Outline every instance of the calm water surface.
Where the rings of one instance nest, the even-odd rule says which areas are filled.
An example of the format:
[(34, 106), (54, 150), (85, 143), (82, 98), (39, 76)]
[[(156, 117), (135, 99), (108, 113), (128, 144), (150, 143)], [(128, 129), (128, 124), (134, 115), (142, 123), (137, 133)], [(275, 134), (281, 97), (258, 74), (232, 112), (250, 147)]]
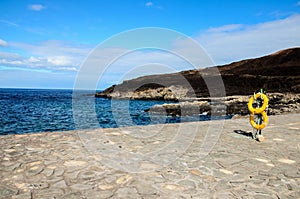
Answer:
[[(11, 134), (19, 134), (33, 132), (43, 132), (60, 131), (93, 128), (107, 128), (123, 126), (142, 125), (170, 123), (176, 123), (190, 121), (209, 120), (209, 117), (203, 115), (187, 117), (173, 117), (162, 115), (156, 115), (150, 114), (144, 111), (156, 104), (162, 104), (166, 102), (160, 101), (130, 100), (116, 100), (112, 101), (108, 99), (88, 97), (86, 94), (76, 95), (79, 99), (74, 101), (77, 108), (76, 116), (77, 120), (73, 118), (74, 114), (72, 104), (73, 90), (21, 89), (0, 89), (0, 135)], [(92, 110), (89, 110), (91, 107), (86, 108), (88, 103), (92, 103)], [(77, 118), (81, 116), (82, 120)]]

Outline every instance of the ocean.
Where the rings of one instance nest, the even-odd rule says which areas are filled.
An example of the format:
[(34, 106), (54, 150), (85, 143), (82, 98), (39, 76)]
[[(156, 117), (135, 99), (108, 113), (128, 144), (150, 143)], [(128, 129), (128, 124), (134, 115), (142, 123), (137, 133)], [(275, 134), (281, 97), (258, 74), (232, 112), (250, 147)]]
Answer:
[[(153, 114), (143, 111), (152, 107), (153, 105), (166, 103), (165, 101), (145, 100), (113, 100), (102, 98), (96, 98), (89, 96), (83, 92), (80, 96), (81, 100), (72, 100), (73, 94), (73, 90), (39, 89), (16, 89), (0, 88), (0, 135), (13, 134), (19, 134), (37, 132), (44, 132), (63, 131), (79, 129), (98, 128), (114, 128), (122, 126), (143, 125), (171, 123), (178, 123), (182, 122), (207, 120), (212, 119), (206, 115), (200, 115), (181, 117), (173, 117), (160, 114)], [(74, 103), (82, 103), (81, 116), (83, 118), (78, 120), (78, 115), (76, 115), (77, 119), (74, 118)], [(84, 113), (87, 98), (92, 99), (93, 111), (88, 111)], [(85, 118), (89, 117), (95, 117), (91, 120)], [(75, 104), (77, 108), (79, 104)]]

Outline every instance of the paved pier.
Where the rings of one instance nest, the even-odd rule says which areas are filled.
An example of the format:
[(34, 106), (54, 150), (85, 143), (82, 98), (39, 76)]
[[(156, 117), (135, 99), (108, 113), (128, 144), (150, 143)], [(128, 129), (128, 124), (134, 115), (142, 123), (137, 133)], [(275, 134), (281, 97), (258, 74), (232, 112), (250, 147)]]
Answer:
[(0, 136), (0, 198), (77, 198), (211, 198), (300, 198), (300, 114), (289, 114), (270, 117), (270, 124), (263, 131), (265, 142), (257, 142), (250, 137), (251, 127), (247, 118), (219, 121), (213, 121), (133, 127), (114, 129), (95, 129), (78, 131)]

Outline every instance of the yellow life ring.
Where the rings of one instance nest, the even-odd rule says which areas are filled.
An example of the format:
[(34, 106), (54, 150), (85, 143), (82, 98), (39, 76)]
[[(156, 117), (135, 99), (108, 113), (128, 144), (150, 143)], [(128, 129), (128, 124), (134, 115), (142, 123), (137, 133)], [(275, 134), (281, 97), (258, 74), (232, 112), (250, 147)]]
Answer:
[(265, 127), (268, 122), (268, 117), (266, 112), (264, 111), (261, 113), (263, 121), (262, 124), (257, 124), (254, 120), (254, 115), (250, 115), (250, 122), (253, 127), (254, 128), (258, 130), (260, 130), (264, 128), (265, 128)]
[[(266, 95), (262, 93), (258, 93), (254, 95), (254, 97), (252, 96), (249, 101), (248, 106), (248, 108), (252, 115), (253, 114), (259, 114), (263, 112), (267, 107), (268, 105), (268, 99)], [(254, 108), (253, 105), (254, 100), (256, 99), (259, 98), (263, 99), (263, 103), (262, 107)]]

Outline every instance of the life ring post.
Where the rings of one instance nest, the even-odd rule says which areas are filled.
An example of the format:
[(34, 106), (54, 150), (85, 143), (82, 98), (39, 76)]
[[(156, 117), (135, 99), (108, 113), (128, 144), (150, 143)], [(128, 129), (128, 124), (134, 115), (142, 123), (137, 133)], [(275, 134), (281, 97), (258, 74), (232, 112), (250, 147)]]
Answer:
[[(248, 108), (250, 112), (250, 123), (254, 130), (255, 130), (255, 135), (254, 133), (253, 138), (258, 140), (260, 141), (264, 140), (264, 139), (261, 132), (266, 126), (269, 120), (266, 111), (268, 107), (268, 103), (269, 101), (267, 96), (263, 93), (263, 89), (261, 89), (259, 93), (254, 93), (254, 94), (249, 100), (248, 104)], [(254, 108), (253, 104), (257, 104), (256, 105)]]

